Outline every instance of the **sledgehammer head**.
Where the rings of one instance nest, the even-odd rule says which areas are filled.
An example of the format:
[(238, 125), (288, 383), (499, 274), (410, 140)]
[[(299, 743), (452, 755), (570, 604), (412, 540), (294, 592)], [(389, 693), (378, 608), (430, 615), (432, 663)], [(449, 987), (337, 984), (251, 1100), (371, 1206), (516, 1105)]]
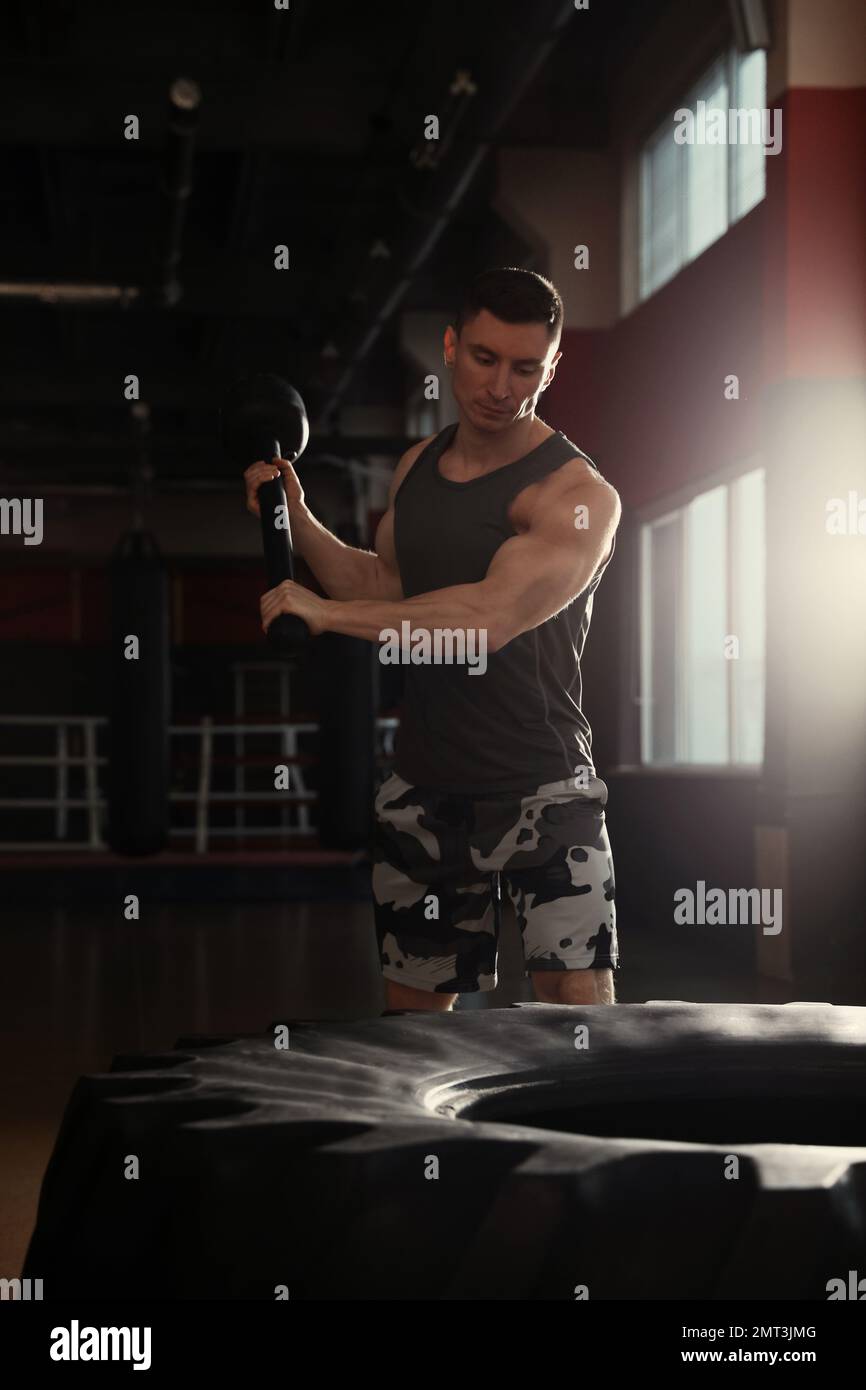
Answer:
[(264, 373), (244, 376), (228, 391), (220, 413), (220, 430), (223, 449), (226, 456), (242, 471), (258, 460), (269, 461), (274, 455), (274, 445), (278, 443), (281, 457), (294, 463), (302, 454), (309, 440), (309, 426), (304, 402), (295, 388), (276, 374)]

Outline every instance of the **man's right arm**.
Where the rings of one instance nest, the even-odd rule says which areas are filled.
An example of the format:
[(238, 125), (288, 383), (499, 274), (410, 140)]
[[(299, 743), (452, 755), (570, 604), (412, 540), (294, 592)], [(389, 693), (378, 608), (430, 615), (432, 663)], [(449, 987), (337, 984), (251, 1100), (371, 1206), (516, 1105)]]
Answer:
[[(318, 521), (306, 506), (300, 485), (290, 464), (282, 460), (280, 466), (285, 482), (294, 549), (304, 560), (328, 596), (336, 600), (369, 599), (401, 599), (403, 595), (394, 545), (394, 500), (397, 490), (418, 456), (434, 435), (408, 449), (399, 461), (390, 483), (386, 510), (377, 528), (373, 551), (362, 550), (345, 544)], [(260, 483), (276, 475), (276, 465), (257, 464), (247, 471), (248, 507), (256, 511), (255, 496)]]

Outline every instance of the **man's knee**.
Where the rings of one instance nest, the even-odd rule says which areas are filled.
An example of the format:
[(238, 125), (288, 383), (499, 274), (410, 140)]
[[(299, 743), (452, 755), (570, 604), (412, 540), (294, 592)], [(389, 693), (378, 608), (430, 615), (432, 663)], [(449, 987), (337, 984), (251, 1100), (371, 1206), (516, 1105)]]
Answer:
[(386, 994), (386, 1010), (414, 1009), (432, 1011), (446, 1011), (451, 1010), (458, 996), (454, 994), (422, 990), (385, 978)]
[(540, 1002), (568, 1004), (615, 1004), (613, 969), (589, 969), (555, 971), (532, 971), (531, 976), (536, 999)]

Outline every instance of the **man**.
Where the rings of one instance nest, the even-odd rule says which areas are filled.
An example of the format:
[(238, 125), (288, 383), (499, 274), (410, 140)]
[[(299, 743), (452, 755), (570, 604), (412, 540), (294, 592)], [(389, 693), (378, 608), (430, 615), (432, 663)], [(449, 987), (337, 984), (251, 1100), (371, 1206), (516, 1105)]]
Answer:
[[(581, 710), (580, 662), (596, 587), (612, 554), (621, 510), (618, 495), (579, 448), (536, 416), (537, 399), (552, 381), (560, 355), (562, 300), (551, 282), (530, 271), (502, 267), (478, 275), (443, 340), (459, 421), (407, 450), (396, 469), (372, 554), (344, 545), (308, 513), (297, 477), (286, 460), (255, 463), (246, 474), (250, 510), (262, 481), (284, 474), (295, 546), (330, 597), (325, 599), (290, 581), (262, 596), (264, 629), (280, 612), (300, 614), (315, 635), (330, 630), (382, 643), (395, 633), (411, 643), (394, 769), (377, 794), (373, 888), (378, 942), (389, 1010), (452, 1008), (459, 993), (495, 988), (502, 882), (516, 910), (526, 965), (538, 1001), (561, 1003), (614, 1003), (613, 971), (618, 967), (613, 866), (604, 815), (608, 789), (592, 766), (590, 728)], [(453, 661), (455, 633), (466, 639), (456, 649), (477, 659)], [(442, 636), (453, 644), (442, 661)]]

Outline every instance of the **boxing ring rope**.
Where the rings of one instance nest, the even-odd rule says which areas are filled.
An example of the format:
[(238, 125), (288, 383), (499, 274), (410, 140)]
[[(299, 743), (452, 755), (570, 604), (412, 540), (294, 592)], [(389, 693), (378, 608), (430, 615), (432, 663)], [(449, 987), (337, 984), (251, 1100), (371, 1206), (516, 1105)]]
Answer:
[[(318, 793), (306, 786), (298, 737), (315, 735), (320, 728), (317, 722), (281, 720), (268, 722), (233, 720), (216, 722), (208, 715), (196, 723), (170, 725), (169, 732), (174, 739), (194, 737), (198, 743), (197, 786), (194, 791), (171, 790), (169, 803), (195, 806), (194, 825), (172, 825), (172, 836), (193, 836), (197, 853), (206, 854), (212, 838), (229, 838), (310, 836), (317, 827), (309, 819), (309, 808), (318, 802)], [(53, 810), (57, 834), (55, 839), (26, 841), (0, 840), (0, 853), (78, 849), (103, 852), (106, 848), (100, 823), (107, 800), (100, 790), (99, 771), (107, 765), (107, 758), (98, 752), (99, 732), (107, 727), (107, 718), (101, 716), (1, 715), (0, 730), (54, 729), (55, 753), (0, 754), (0, 767), (55, 768), (55, 795), (39, 797), (0, 797), (0, 810)], [(214, 741), (218, 737), (256, 736), (277, 735), (281, 746), (274, 753), (274, 764), (285, 763), (291, 770), (292, 790), (257, 792), (213, 789)], [(296, 826), (211, 826), (210, 809), (222, 805), (240, 804), (295, 806), (299, 819)], [(380, 767), (392, 758), (399, 720), (392, 715), (376, 718), (377, 757)], [(65, 839), (70, 810), (86, 811), (87, 839)], [(84, 769), (84, 796), (69, 795), (69, 769)], [(77, 729), (84, 753), (70, 753), (72, 731)], [(228, 756), (219, 762), (227, 766), (237, 760)]]

